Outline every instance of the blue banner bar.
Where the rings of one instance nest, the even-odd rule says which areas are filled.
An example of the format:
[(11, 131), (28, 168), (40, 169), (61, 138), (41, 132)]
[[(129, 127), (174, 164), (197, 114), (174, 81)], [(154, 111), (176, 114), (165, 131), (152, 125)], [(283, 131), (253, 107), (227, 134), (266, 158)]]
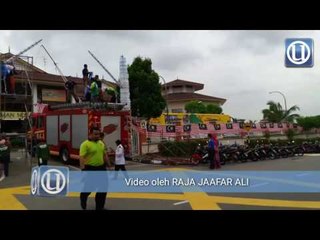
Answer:
[(70, 171), (69, 192), (91, 192), (95, 191), (110, 192), (220, 192), (224, 193), (231, 192), (238, 192), (240, 193), (247, 192), (320, 192), (320, 172), (316, 171), (229, 171), (158, 171), (127, 171), (125, 176), (122, 172), (118, 172), (118, 177), (114, 171), (76, 172)]
[(56, 195), (65, 196), (69, 192), (144, 192), (181, 193), (185, 192), (232, 193), (259, 193), (263, 192), (268, 193), (320, 193), (320, 171), (190, 171), (96, 171), (71, 171), (66, 167), (42, 166), (32, 168), (31, 183), (31, 194), (41, 196), (52, 196)]

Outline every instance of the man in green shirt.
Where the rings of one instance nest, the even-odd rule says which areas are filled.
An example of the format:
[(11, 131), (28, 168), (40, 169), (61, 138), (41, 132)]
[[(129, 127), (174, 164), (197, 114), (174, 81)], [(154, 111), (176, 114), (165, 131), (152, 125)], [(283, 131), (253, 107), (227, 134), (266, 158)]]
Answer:
[[(100, 129), (96, 127), (93, 127), (90, 132), (89, 140), (85, 140), (80, 147), (80, 168), (84, 171), (101, 171), (106, 170), (106, 165), (109, 169), (111, 166), (104, 143), (100, 139)], [(97, 192), (95, 196), (96, 210), (103, 210), (104, 208), (107, 192)], [(84, 211), (87, 206), (87, 201), (88, 197), (92, 192), (82, 192), (80, 195), (81, 206)]]

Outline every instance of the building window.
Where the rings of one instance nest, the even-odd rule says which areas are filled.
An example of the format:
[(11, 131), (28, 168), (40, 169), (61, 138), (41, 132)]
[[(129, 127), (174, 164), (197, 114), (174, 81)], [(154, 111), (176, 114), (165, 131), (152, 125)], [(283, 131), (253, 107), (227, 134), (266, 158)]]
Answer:
[(186, 92), (194, 92), (193, 86), (189, 85), (187, 85), (185, 86)]
[(179, 93), (183, 91), (183, 90), (182, 86), (173, 86), (172, 91), (173, 89), (173, 93)]

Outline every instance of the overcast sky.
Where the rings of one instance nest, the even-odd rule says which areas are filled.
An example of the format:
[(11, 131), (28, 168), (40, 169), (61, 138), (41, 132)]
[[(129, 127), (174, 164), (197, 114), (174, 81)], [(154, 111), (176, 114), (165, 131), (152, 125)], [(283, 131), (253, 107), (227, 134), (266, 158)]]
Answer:
[[(282, 30), (272, 31), (259, 30), (255, 31), (235, 31), (223, 30), (193, 31), (171, 30), (107, 31), (98, 30), (82, 31), (77, 30), (59, 31), (16, 31), (0, 30), (0, 53), (7, 53), (9, 45), (12, 54), (16, 54), (40, 39), (58, 65), (65, 76), (80, 76), (84, 63), (88, 64), (89, 70), (108, 80), (112, 81), (108, 75), (88, 53), (89, 49), (117, 79), (119, 75), (119, 59), (122, 54), (130, 65), (136, 56), (152, 59), (153, 69), (165, 78), (167, 82), (177, 79), (187, 80), (204, 84), (204, 89), (198, 93), (228, 99), (223, 106), (224, 113), (236, 118), (241, 118), (249, 120), (262, 120), (261, 110), (267, 107), (267, 101), (272, 100), (281, 103), (284, 107), (284, 98), (279, 94), (269, 94), (270, 91), (281, 91), (286, 97), (288, 107), (298, 105), (301, 109), (298, 113), (303, 116), (320, 115), (320, 55), (320, 31), (286, 31)], [(314, 68), (286, 68), (284, 64), (285, 38), (303, 38), (305, 37), (314, 39)], [(24, 54), (34, 57), (34, 65), (50, 73), (59, 74), (51, 60), (39, 44)]]

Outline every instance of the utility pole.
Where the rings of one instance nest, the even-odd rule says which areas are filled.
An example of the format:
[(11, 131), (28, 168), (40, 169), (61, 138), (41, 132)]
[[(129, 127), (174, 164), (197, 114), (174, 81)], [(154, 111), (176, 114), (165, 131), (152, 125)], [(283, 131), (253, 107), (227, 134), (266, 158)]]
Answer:
[[(167, 98), (167, 90), (166, 81), (160, 74), (159, 76), (164, 82), (165, 88), (165, 92)], [(166, 102), (166, 119), (169, 118), (169, 113), (167, 101), (165, 98)]]
[[(60, 75), (62, 78), (65, 84), (68, 80), (64, 75), (60, 69), (57, 64), (51, 56), (47, 50), (44, 46), (45, 45), (41, 45), (46, 52), (53, 62), (57, 70), (59, 71)], [(72, 95), (76, 102), (79, 102), (79, 98), (78, 97), (75, 93), (73, 94)], [(67, 89), (65, 85), (65, 87), (67, 90), (69, 94), (69, 92), (71, 90)]]
[(268, 94), (277, 93), (281, 94), (284, 100), (285, 107), (285, 111), (287, 114), (287, 104), (285, 95), (281, 92), (279, 91), (270, 91), (272, 92), (268, 92), (270, 93)]
[(43, 40), (41, 38), (40, 40), (31, 45), (27, 48), (20, 52), (18, 54), (11, 57), (4, 62), (6, 63), (13, 62), (14, 60), (27, 51), (35, 46)]
[(107, 69), (95, 56), (92, 52), (88, 50), (89, 53), (99, 64), (109, 75), (116, 83), (120, 88), (120, 82), (117, 80), (116, 79)]

